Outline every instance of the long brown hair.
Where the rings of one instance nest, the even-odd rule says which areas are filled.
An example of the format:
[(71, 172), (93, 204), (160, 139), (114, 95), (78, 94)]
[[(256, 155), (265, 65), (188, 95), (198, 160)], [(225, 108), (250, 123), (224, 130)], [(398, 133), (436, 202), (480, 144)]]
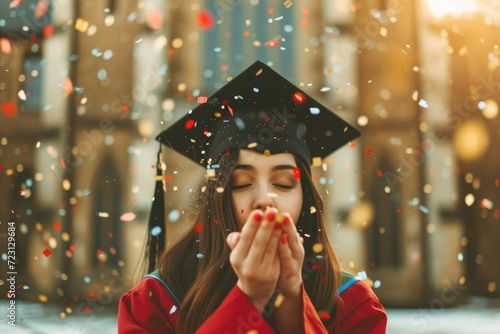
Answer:
[[(228, 233), (239, 230), (233, 204), (230, 183), (230, 178), (238, 157), (238, 152), (232, 152), (221, 159), (215, 177), (206, 179), (203, 190), (197, 199), (197, 218), (192, 227), (174, 244), (160, 256), (157, 266), (163, 279), (182, 303), (177, 330), (181, 333), (194, 333), (216, 309), (237, 282), (237, 277), (229, 262), (230, 250), (226, 243)], [(318, 312), (334, 313), (337, 297), (336, 292), (340, 285), (340, 265), (328, 239), (322, 215), (323, 211), (323, 203), (312, 182), (310, 169), (301, 159), (295, 158), (301, 173), (301, 180), (304, 202), (301, 215), (296, 227), (304, 238), (305, 258), (302, 272), (305, 289)], [(313, 250), (313, 246), (317, 243), (321, 243), (323, 250), (317, 254)]]

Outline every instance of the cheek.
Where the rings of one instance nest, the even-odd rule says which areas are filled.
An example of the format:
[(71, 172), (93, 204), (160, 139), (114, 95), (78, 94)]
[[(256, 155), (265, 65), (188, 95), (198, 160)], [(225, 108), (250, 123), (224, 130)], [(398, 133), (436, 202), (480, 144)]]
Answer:
[(240, 226), (242, 226), (247, 219), (249, 214), (250, 214), (251, 210), (244, 199), (239, 196), (234, 196), (233, 194), (233, 204), (237, 219)]

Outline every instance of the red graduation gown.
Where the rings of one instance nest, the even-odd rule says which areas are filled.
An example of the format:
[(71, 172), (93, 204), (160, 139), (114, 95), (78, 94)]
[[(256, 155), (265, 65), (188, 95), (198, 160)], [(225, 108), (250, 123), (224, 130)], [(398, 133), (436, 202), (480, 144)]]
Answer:
[[(118, 334), (159, 333), (176, 333), (176, 326), (178, 318), (180, 305), (175, 297), (161, 281), (151, 277), (146, 277), (127, 293), (121, 297), (118, 312)], [(387, 318), (385, 311), (378, 299), (369, 286), (364, 281), (357, 281), (340, 294), (344, 303), (338, 307), (335, 319), (325, 328), (304, 288), (302, 288), (304, 329), (305, 333), (317, 334), (324, 333), (385, 333)], [(198, 330), (198, 334), (226, 333), (245, 334), (253, 330), (259, 334), (277, 333), (275, 331), (239, 288), (235, 285), (219, 307), (204, 323)]]

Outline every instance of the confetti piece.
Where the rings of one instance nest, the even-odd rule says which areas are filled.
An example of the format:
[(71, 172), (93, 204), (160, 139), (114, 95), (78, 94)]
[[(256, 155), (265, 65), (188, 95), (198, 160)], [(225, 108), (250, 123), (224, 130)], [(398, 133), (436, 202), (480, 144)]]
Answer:
[(89, 23), (89, 22), (81, 18), (78, 18), (75, 23), (75, 29), (78, 31), (82, 32), (86, 32), (90, 24)]
[(14, 117), (17, 113), (17, 106), (15, 102), (13, 101), (6, 101), (2, 103), (0, 108), (4, 114), (6, 118), (10, 118)]
[(64, 91), (68, 94), (72, 94), (74, 91), (74, 87), (72, 81), (69, 77), (65, 77), (62, 83)]
[(200, 222), (196, 224), (193, 230), (194, 233), (197, 234), (200, 232), (201, 232), (201, 231), (203, 227), (203, 223)]
[(58, 222), (53, 222), (52, 225), (54, 230), (60, 230), (61, 228), (61, 224)]
[(156, 236), (160, 234), (162, 232), (162, 228), (158, 226), (156, 226), (152, 228), (151, 232), (150, 232), (152, 236)]
[(38, 19), (44, 16), (46, 13), (49, 7), (49, 0), (39, 0), (39, 2), (38, 2), (35, 10), (34, 17)]
[(192, 129), (195, 125), (195, 121), (192, 119), (188, 119), (185, 123), (185, 128), (188, 130)]
[(372, 155), (373, 151), (371, 148), (366, 148), (365, 150), (365, 154), (369, 156)]
[(424, 108), (428, 108), (429, 107), (428, 102), (422, 99), (420, 99), (419, 103), (418, 103), (420, 107)]
[(42, 252), (46, 257), (47, 257), (51, 255), (52, 252), (47, 248)]
[(4, 167), (2, 166), (0, 166), (0, 172), (4, 170)]
[(285, 218), (285, 216), (283, 214), (279, 213), (277, 213), (275, 217), (275, 222), (279, 224), (283, 223), (283, 222)]
[(9, 5), (9, 9), (11, 9), (17, 6), (22, 3), (22, 0), (15, 0), (11, 1)]
[(298, 104), (303, 104), (306, 100), (306, 95), (301, 92), (295, 92), (292, 97), (293, 101)]
[(264, 46), (268, 46), (272, 47), (279, 46), (279, 42), (277, 40), (271, 39), (273, 40), (270, 40), (264, 43)]
[(325, 321), (327, 321), (331, 319), (331, 316), (325, 311), (321, 311), (323, 312), (320, 312), (319, 316)]
[(284, 298), (283, 294), (279, 293), (276, 297), (276, 298), (274, 302), (274, 306), (277, 308), (279, 308), (282, 304), (284, 300)]
[(173, 308), (171, 308), (169, 313), (172, 314), (177, 310), (177, 308), (174, 304), (172, 307)]
[(312, 248), (313, 252), (317, 253), (321, 253), (322, 252), (324, 248), (323, 244), (319, 243), (315, 243)]
[(197, 22), (201, 29), (206, 30), (210, 30), (214, 28), (215, 24), (215, 19), (213, 15), (210, 11), (206, 10), (203, 10), (197, 13)]
[(26, 101), (26, 99), (27, 97), (25, 92), (23, 91), (25, 90), (21, 90), (18, 92), (18, 96), (21, 100)]
[(288, 0), (286, 0), (283, 4), (285, 7), (286, 8), (288, 9), (289, 8), (293, 5), (292, 1)]
[(153, 30), (159, 30), (162, 28), (163, 24), (163, 17), (161, 12), (156, 10), (151, 10), (147, 15), (147, 26)]
[(10, 39), (4, 38), (0, 38), (0, 50), (5, 54), (10, 54), (12, 51), (12, 46), (9, 40)]
[(98, 216), (103, 218), (107, 218), (109, 217), (109, 213), (105, 212), (100, 212), (99, 211)]
[(200, 103), (207, 103), (208, 98), (204, 96), (200, 96), (197, 98), (197, 102)]
[(310, 213), (312, 214), (316, 212), (316, 208), (313, 206), (311, 206), (310, 209)]
[(294, 179), (300, 179), (301, 175), (300, 169), (298, 167), (294, 167), (293, 170), (293, 175)]
[(132, 212), (127, 212), (129, 213), (125, 213), (120, 216), (120, 220), (125, 222), (129, 222), (133, 221), (136, 217), (136, 214)]
[(311, 107), (310, 109), (310, 113), (313, 115), (317, 115), (320, 114), (320, 109), (316, 107)]

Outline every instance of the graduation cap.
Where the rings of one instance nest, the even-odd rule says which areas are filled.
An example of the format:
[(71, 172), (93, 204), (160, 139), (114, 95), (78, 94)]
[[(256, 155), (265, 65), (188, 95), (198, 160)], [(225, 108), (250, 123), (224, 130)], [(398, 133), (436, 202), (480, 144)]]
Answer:
[[(267, 155), (286, 152), (294, 154), (304, 161), (306, 165), (316, 165), (329, 154), (360, 135), (357, 130), (262, 62), (257, 61), (250, 66), (207, 99), (206, 103), (200, 104), (156, 137), (157, 140), (206, 168), (216, 165), (223, 155), (238, 149), (250, 149)], [(155, 238), (154, 245), (150, 244), (150, 270), (154, 269), (155, 258), (164, 246), (164, 204), (162, 180), (160, 166), (161, 161), (158, 161), (155, 195), (149, 223), (149, 230), (161, 231)]]

